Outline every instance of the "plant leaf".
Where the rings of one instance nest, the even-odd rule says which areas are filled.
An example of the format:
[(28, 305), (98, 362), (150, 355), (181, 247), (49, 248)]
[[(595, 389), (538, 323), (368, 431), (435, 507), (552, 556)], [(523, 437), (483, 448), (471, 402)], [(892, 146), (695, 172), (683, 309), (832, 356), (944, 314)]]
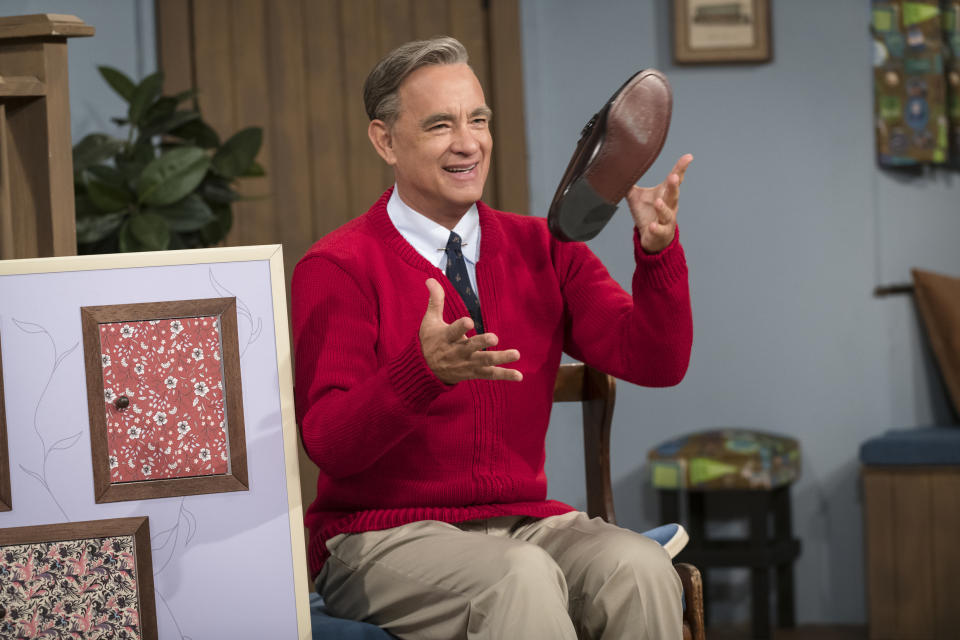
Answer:
[(137, 184), (137, 191), (140, 202), (154, 206), (165, 206), (183, 199), (201, 183), (210, 165), (210, 159), (202, 149), (188, 146), (171, 150), (150, 162), (144, 169)]
[(241, 176), (244, 177), (261, 177), (266, 175), (265, 169), (258, 162), (254, 161)]
[(197, 146), (207, 149), (219, 147), (220, 143), (219, 137), (216, 132), (205, 121), (197, 119), (170, 131), (169, 134), (192, 143)]
[(126, 75), (120, 71), (112, 67), (106, 66), (97, 66), (101, 75), (111, 88), (112, 88), (125, 100), (129, 103), (133, 96), (136, 86), (134, 82)]
[(105, 165), (95, 165), (86, 168), (85, 172), (93, 176), (102, 182), (115, 187), (125, 187), (125, 179), (122, 173), (115, 168)]
[(229, 178), (233, 178), (242, 174), (251, 166), (262, 144), (262, 129), (258, 127), (248, 127), (231, 136), (217, 151), (214, 156), (212, 162), (214, 170), (221, 175)]
[(184, 101), (197, 95), (197, 89), (190, 89), (178, 93), (172, 96), (173, 99), (176, 100), (177, 104)]
[(235, 192), (229, 187), (229, 183), (219, 178), (211, 178), (204, 182), (200, 190), (203, 197), (212, 204), (227, 205), (240, 199), (240, 195)]
[(170, 239), (169, 228), (166, 221), (159, 215), (145, 212), (131, 217), (128, 225), (130, 233), (145, 250), (163, 250), (168, 247)]
[(94, 215), (76, 216), (76, 226), (77, 242), (80, 244), (89, 244), (100, 241), (107, 236), (115, 232), (123, 222), (127, 215), (127, 211), (119, 211), (111, 213)]
[(223, 240), (227, 235), (232, 225), (232, 211), (230, 205), (220, 205), (212, 208), (217, 219), (203, 228), (200, 232), (203, 240), (207, 246), (215, 245)]
[(160, 93), (163, 82), (163, 76), (162, 72), (156, 72), (149, 75), (140, 82), (136, 87), (130, 100), (130, 104), (128, 114), (128, 118), (130, 122), (137, 126), (141, 126), (141, 120)]
[(167, 133), (182, 126), (187, 123), (200, 118), (200, 114), (194, 111), (177, 111), (155, 121), (151, 120), (150, 124), (145, 125), (140, 132), (140, 136), (141, 140), (150, 137)]
[(147, 212), (159, 215), (165, 219), (170, 229), (175, 232), (189, 232), (198, 230), (217, 219), (207, 203), (197, 194), (192, 193), (184, 199), (167, 207), (148, 209)]
[(89, 134), (79, 141), (73, 148), (73, 161), (75, 176), (79, 176), (82, 171), (89, 166), (101, 163), (119, 152), (123, 147), (123, 143), (105, 134)]
[(87, 190), (87, 194), (89, 198), (100, 211), (106, 213), (115, 212), (126, 208), (128, 204), (133, 202), (132, 194), (124, 187), (118, 187), (93, 178), (88, 175), (84, 180)]

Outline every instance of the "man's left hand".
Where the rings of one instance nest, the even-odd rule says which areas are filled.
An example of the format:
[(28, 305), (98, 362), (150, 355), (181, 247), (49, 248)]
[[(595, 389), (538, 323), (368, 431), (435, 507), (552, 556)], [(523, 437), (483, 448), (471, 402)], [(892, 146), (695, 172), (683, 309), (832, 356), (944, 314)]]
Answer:
[(676, 218), (678, 205), (679, 187), (683, 182), (685, 172), (693, 159), (692, 154), (686, 154), (679, 159), (666, 179), (654, 187), (644, 188), (633, 186), (627, 196), (628, 205), (640, 235), (641, 246), (648, 253), (653, 254), (662, 251), (672, 242), (676, 232)]

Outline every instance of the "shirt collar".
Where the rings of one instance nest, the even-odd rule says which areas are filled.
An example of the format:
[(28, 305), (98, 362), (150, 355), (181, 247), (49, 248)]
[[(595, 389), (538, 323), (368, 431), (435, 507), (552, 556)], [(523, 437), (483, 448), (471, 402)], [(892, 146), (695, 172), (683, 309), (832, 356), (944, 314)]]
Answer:
[[(446, 247), (450, 234), (450, 230), (412, 209), (401, 199), (396, 184), (386, 206), (390, 220), (405, 239), (429, 262), (439, 268), (446, 254), (441, 250)], [(468, 262), (476, 264), (479, 254), (480, 234), (479, 215), (476, 202), (467, 211), (453, 229), (462, 239), (463, 256)]]

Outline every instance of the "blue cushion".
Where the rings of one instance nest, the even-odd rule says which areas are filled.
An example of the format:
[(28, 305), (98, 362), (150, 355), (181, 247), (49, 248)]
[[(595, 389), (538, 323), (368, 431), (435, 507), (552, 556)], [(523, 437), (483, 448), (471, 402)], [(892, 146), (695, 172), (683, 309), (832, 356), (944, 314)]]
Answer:
[(871, 439), (863, 443), (860, 448), (860, 459), (863, 465), (960, 465), (960, 429), (955, 426), (932, 426), (920, 428), (890, 430), (885, 434)]
[[(332, 617), (327, 611), (321, 595), (311, 592), (310, 597), (311, 620), (314, 640), (393, 640), (394, 636), (371, 624)], [(676, 524), (667, 524), (642, 533), (668, 548), (672, 558), (686, 544), (687, 536), (682, 527)], [(682, 605), (685, 611), (685, 599), (682, 594)]]
[(313, 636), (314, 640), (394, 640), (394, 636), (374, 625), (366, 623), (332, 617), (328, 614), (322, 598), (316, 593), (310, 593), (310, 607)]

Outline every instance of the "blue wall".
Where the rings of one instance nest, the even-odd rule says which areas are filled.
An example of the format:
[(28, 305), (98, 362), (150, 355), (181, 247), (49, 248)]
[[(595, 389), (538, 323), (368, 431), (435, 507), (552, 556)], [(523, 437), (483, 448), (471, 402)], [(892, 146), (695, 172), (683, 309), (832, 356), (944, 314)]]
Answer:
[[(613, 471), (620, 524), (639, 530), (657, 523), (655, 500), (648, 487), (645, 452), (657, 443), (684, 432), (729, 425), (773, 430), (799, 438), (804, 458), (803, 477), (793, 488), (795, 529), (805, 546), (797, 567), (799, 621), (860, 622), (865, 620), (862, 508), (858, 479), (857, 445), (886, 429), (950, 420), (909, 296), (873, 298), (876, 284), (908, 281), (911, 265), (960, 275), (960, 176), (937, 171), (909, 181), (878, 171), (874, 161), (869, 13), (867, 0), (772, 1), (774, 58), (769, 65), (676, 67), (671, 60), (670, 2), (625, 0), (584, 3), (573, 0), (525, 0), (521, 6), (532, 212), (545, 213), (584, 122), (634, 70), (651, 66), (666, 72), (675, 91), (671, 132), (660, 158), (640, 184), (650, 185), (663, 179), (681, 153), (696, 155), (681, 191), (679, 223), (689, 265), (695, 332), (691, 365), (685, 381), (675, 389), (651, 390), (620, 383), (614, 422)], [(547, 455), (552, 497), (585, 504), (577, 411), (565, 409), (554, 414)], [(634, 265), (627, 239), (632, 222), (624, 210), (590, 245), (626, 287)], [(738, 596), (749, 593), (741, 576), (732, 575), (728, 588)], [(744, 619), (749, 612), (742, 606), (717, 616)]]
[[(620, 383), (614, 425), (613, 468), (620, 524), (639, 530), (656, 524), (655, 502), (647, 487), (645, 456), (649, 447), (679, 433), (725, 425), (772, 429), (800, 438), (804, 456), (803, 476), (794, 489), (795, 529), (805, 544), (797, 574), (799, 621), (852, 622), (865, 620), (862, 517), (856, 454), (860, 442), (887, 429), (947, 420), (947, 406), (908, 297), (873, 298), (875, 285), (908, 280), (911, 265), (960, 275), (958, 175), (934, 172), (907, 181), (876, 170), (873, 155), (871, 64), (866, 0), (773, 1), (774, 61), (768, 65), (675, 67), (671, 62), (668, 0), (613, 0), (586, 3), (575, 0), (522, 0), (522, 24), (532, 212), (545, 212), (583, 123), (624, 79), (640, 67), (655, 66), (668, 74), (676, 96), (671, 132), (661, 157), (641, 183), (659, 182), (682, 152), (696, 155), (681, 194), (680, 226), (689, 262), (696, 340), (688, 376), (678, 388), (654, 391)], [(74, 137), (111, 128), (109, 117), (123, 114), (123, 106), (101, 80), (94, 66), (110, 63), (138, 79), (156, 67), (152, 3), (147, 0), (1, 0), (0, 15), (48, 12), (76, 14), (98, 29), (97, 37), (70, 41), (70, 66)], [(585, 505), (578, 410), (558, 408), (547, 444), (552, 497)], [(591, 245), (619, 281), (627, 285), (632, 271), (629, 216), (622, 211)], [(728, 588), (745, 595), (747, 587), (734, 575)], [(724, 613), (731, 618), (747, 616), (743, 607)]]

